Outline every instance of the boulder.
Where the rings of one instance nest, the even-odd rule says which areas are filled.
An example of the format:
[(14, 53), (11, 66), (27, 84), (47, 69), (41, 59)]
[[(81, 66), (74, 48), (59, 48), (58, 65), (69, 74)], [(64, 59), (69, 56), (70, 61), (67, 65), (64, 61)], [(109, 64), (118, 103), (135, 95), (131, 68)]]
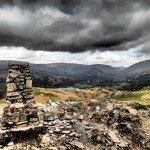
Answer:
[(8, 83), (7, 86), (7, 92), (13, 92), (17, 90), (16, 84), (12, 83)]
[(26, 80), (26, 87), (27, 89), (31, 89), (32, 87), (32, 80)]
[(83, 144), (84, 143), (82, 143), (78, 141), (75, 140), (69, 143), (72, 147), (74, 149), (80, 150), (84, 150), (85, 148)]

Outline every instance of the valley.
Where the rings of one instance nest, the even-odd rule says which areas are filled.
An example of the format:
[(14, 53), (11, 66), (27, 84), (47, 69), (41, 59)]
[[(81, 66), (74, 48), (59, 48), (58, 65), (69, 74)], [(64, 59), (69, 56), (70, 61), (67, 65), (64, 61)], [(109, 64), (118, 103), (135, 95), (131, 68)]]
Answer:
[[(140, 62), (129, 67), (125, 68), (118, 68), (100, 64), (91, 65), (73, 64), (66, 63), (44, 64), (30, 64), (31, 68), (31, 72), (33, 79), (33, 83), (34, 87), (55, 88), (73, 87), (78, 88), (85, 89), (83, 88), (104, 87), (111, 87), (115, 89), (124, 90), (132, 90), (130, 91), (139, 90), (150, 85), (150, 69), (149, 71), (150, 60)], [(7, 74), (7, 67), (8, 61), (1, 61), (0, 64), (0, 87), (5, 88), (5, 82)]]

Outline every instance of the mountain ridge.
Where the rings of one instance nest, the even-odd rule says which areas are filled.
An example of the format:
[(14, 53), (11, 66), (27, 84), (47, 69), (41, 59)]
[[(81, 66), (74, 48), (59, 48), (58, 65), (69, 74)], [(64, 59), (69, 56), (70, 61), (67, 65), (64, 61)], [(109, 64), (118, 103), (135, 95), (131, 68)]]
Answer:
[[(31, 73), (33, 77), (33, 82), (35, 86), (50, 87), (73, 86), (79, 83), (85, 84), (89, 84), (93, 86), (113, 86), (119, 83), (119, 84), (125, 82), (128, 80), (134, 82), (137, 80), (132, 78), (137, 77), (147, 74), (150, 75), (150, 60), (146, 60), (146, 61), (139, 62), (126, 68), (118, 67), (113, 67), (108, 65), (98, 64), (87, 65), (83, 64), (67, 63), (58, 63), (40, 64), (36, 64), (30, 63), (30, 67)], [(8, 71), (8, 66), (7, 66), (9, 61), (3, 61), (0, 61), (0, 75), (1, 81), (5, 81)]]
[(150, 59), (147, 60), (143, 61), (142, 61), (132, 65), (129, 67), (128, 67), (124, 70), (127, 77), (128, 76), (133, 76), (137, 75), (141, 74), (139, 75), (143, 74), (150, 73)]

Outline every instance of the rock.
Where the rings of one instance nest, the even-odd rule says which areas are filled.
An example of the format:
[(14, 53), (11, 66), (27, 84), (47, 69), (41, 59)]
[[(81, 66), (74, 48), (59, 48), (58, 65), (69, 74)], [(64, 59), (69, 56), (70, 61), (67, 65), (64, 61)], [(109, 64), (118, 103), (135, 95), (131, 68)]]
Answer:
[(96, 113), (99, 113), (100, 111), (100, 107), (98, 106), (96, 106)]
[[(47, 113), (45, 114), (44, 115), (44, 121), (50, 122), (48, 121), (54, 121), (54, 117), (52, 116), (50, 116), (52, 115)], [(54, 125), (54, 122), (53, 123)]]
[(77, 133), (76, 132), (75, 137), (79, 138), (81, 135)]
[(82, 122), (83, 125), (88, 126), (89, 124), (90, 123), (84, 120)]
[(75, 136), (76, 134), (76, 132), (73, 132), (68, 135), (70, 136)]
[(77, 113), (73, 113), (73, 116), (76, 117), (77, 117)]
[(27, 104), (29, 104), (33, 103), (34, 104), (35, 103), (35, 99), (33, 98), (29, 99), (25, 99), (26, 103)]
[(55, 102), (51, 102), (51, 107), (58, 107), (59, 105)]
[(66, 134), (64, 134), (59, 137), (62, 139), (66, 138)]
[(43, 135), (41, 141), (42, 144), (46, 144), (49, 143), (50, 139), (51, 140), (49, 136)]
[(83, 143), (82, 143), (78, 141), (74, 141), (69, 143), (70, 144), (74, 147), (73, 148), (77, 149), (76, 148), (83, 150), (84, 150), (85, 147), (84, 147)]
[(108, 103), (106, 109), (110, 110), (109, 111), (113, 110), (113, 103)]
[(15, 84), (13, 83), (8, 83), (7, 86), (7, 92), (13, 92), (17, 90), (17, 88)]
[(49, 133), (52, 134), (54, 133), (53, 130), (49, 130)]
[(7, 97), (16, 97), (21, 96), (19, 92), (10, 92), (12, 93), (7, 93)]
[(96, 99), (91, 99), (90, 102), (94, 104), (97, 104), (98, 102), (98, 100)]
[[(54, 125), (53, 122), (46, 123), (50, 126), (53, 126)], [(46, 120), (45, 119), (45, 121), (46, 121)]]
[(73, 119), (72, 118), (72, 116), (70, 115), (65, 114), (64, 119), (69, 120)]
[(142, 147), (148, 150), (149, 148), (150, 150), (150, 139), (147, 140), (142, 142)]
[(93, 129), (93, 127), (88, 127), (86, 126), (84, 127), (86, 131), (89, 130)]
[(9, 77), (7, 77), (6, 82), (7, 84), (12, 82), (13, 80), (13, 78)]
[(78, 118), (79, 120), (83, 120), (84, 118), (83, 114), (82, 116), (81, 114)]
[(116, 126), (118, 127), (116, 127), (118, 131), (122, 134), (130, 134), (134, 131), (133, 130), (130, 124), (128, 123), (121, 123)]
[(71, 129), (73, 127), (71, 126), (67, 126), (66, 129)]
[(117, 135), (114, 131), (109, 130), (107, 134), (112, 141), (116, 143), (119, 143), (120, 141), (119, 137)]
[(69, 134), (71, 132), (69, 131), (62, 131), (63, 134)]
[(94, 129), (95, 130), (92, 130), (90, 137), (90, 138), (92, 141), (93, 142), (98, 144), (102, 143), (102, 140), (98, 130)]
[(32, 80), (26, 80), (26, 87), (27, 89), (31, 89), (32, 87)]
[(24, 98), (27, 99), (33, 99), (34, 98), (34, 94), (32, 93), (33, 94), (25, 95)]
[(10, 142), (9, 144), (8, 142), (8, 146), (13, 146), (14, 144), (14, 142)]
[(60, 146), (60, 150), (66, 150), (68, 149), (64, 146)]
[(23, 90), (25, 87), (25, 85), (19, 84), (17, 86), (18, 91), (19, 90)]
[(130, 145), (128, 142), (124, 141), (119, 143), (118, 142), (118, 147), (122, 149), (129, 149)]
[(137, 110), (132, 108), (133, 107), (125, 106), (125, 110), (126, 108), (128, 110), (130, 114), (135, 115), (137, 115), (138, 111)]
[(60, 133), (61, 130), (60, 129), (56, 127), (54, 131), (56, 133)]
[(50, 121), (54, 121), (54, 116), (53, 118), (52, 116), (47, 119)]
[(56, 147), (49, 147), (49, 150), (60, 150)]
[(18, 73), (16, 72), (12, 73), (14, 72), (10, 73), (9, 74), (9, 78), (13, 78), (13, 79), (17, 77), (18, 75)]

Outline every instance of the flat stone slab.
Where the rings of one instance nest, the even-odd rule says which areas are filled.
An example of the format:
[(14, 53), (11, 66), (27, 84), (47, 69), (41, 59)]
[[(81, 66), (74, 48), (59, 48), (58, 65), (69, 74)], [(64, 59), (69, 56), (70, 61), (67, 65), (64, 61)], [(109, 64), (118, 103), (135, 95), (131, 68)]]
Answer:
[(28, 62), (16, 61), (9, 61), (9, 64), (7, 65), (12, 66), (16, 66), (14, 65), (20, 66), (24, 66), (25, 67), (29, 65), (29, 63)]
[(5, 130), (0, 129), (0, 145), (6, 145), (10, 142), (13, 141), (17, 141), (27, 138), (31, 136), (34, 138), (34, 136), (36, 137), (45, 132), (45, 129), (43, 123), (41, 123), (37, 125), (28, 125), (27, 127), (23, 127), (13, 128)]
[(43, 127), (43, 124), (39, 124), (37, 125), (29, 125), (25, 127), (17, 127), (9, 129), (4, 130), (0, 129), (0, 134), (2, 134), (8, 132), (14, 132), (23, 131), (21, 132), (34, 129), (41, 127)]

